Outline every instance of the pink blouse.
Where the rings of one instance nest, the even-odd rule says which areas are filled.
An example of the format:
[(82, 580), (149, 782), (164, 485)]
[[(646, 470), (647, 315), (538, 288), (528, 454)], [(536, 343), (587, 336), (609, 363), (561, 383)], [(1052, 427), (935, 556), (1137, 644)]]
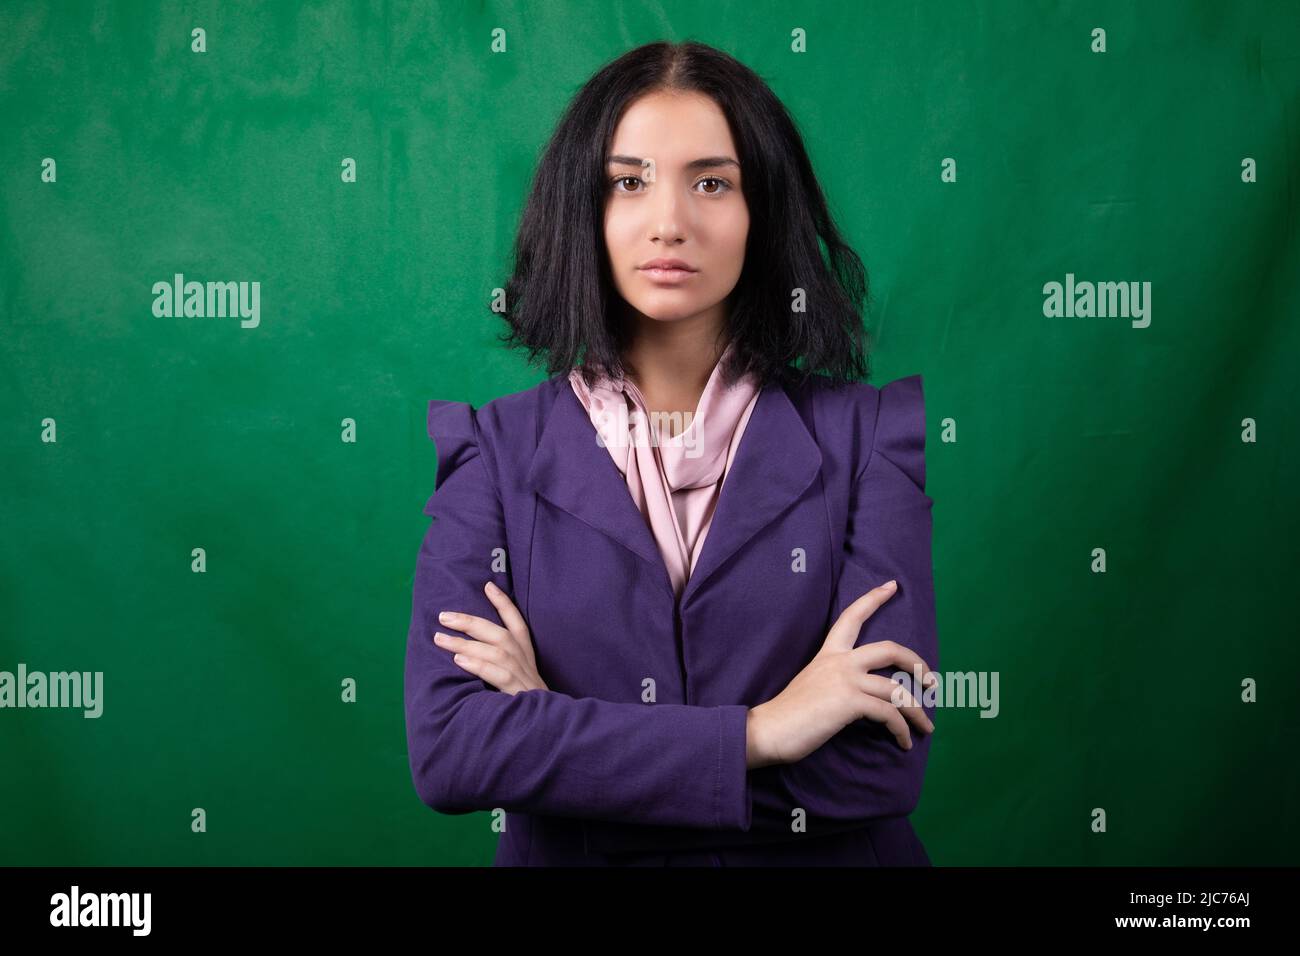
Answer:
[[(679, 597), (697, 561), (712, 520), (724, 476), (728, 471), (759, 394), (754, 376), (747, 375), (727, 389), (721, 381), (721, 366), (733, 347), (729, 344), (711, 374), (692, 418), (686, 413), (662, 413), (661, 427), (655, 428), (641, 391), (630, 378), (612, 379), (605, 375), (589, 390), (576, 367), (569, 374), (570, 383), (592, 420), (601, 443), (608, 448), (639, 510), (646, 518), (664, 560), (675, 594)], [(688, 425), (672, 438), (666, 419)]]

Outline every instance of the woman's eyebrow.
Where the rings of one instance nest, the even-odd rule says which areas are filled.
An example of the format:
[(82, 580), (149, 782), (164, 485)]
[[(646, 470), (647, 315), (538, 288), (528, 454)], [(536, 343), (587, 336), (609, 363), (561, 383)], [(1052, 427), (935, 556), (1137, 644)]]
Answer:
[[(687, 163), (685, 168), (691, 170), (729, 166), (733, 166), (739, 169), (739, 164), (734, 158), (723, 156), (697, 158)], [(611, 165), (624, 165), (638, 167), (643, 166), (643, 159), (619, 154), (609, 156), (607, 163)]]

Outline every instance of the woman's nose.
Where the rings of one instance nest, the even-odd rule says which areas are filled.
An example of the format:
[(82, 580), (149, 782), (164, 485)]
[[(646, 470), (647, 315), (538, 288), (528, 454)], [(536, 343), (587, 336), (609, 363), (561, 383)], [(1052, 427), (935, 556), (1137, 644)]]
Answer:
[(683, 187), (661, 173), (652, 188), (650, 199), (650, 225), (652, 230), (662, 238), (673, 238), (679, 236), (689, 225), (689, 208), (682, 193)]

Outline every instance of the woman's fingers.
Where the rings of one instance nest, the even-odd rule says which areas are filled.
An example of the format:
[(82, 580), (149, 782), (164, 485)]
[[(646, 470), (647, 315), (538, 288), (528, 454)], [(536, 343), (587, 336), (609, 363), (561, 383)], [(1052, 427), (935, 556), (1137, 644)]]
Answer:
[(464, 639), (438, 630), (433, 637), (434, 643), (454, 654), (454, 663), (497, 688), (511, 694), (535, 687), (545, 689), (546, 685), (537, 673), (530, 634), (525, 621), (507, 594), (491, 581), (485, 583), (484, 592), (506, 626), (484, 618), (459, 612), (443, 611), (438, 616), (439, 623), (470, 636)]
[(486, 643), (495, 645), (509, 639), (509, 635), (505, 628), (484, 618), (462, 613), (445, 611), (439, 614), (439, 623), (455, 629)]
[(496, 652), (496, 648), (492, 645), (471, 639), (457, 637), (439, 631), (435, 633), (433, 639), (436, 644), (454, 653), (479, 658), (484, 658), (489, 650)]
[(870, 694), (863, 694), (862, 699), (862, 716), (885, 725), (894, 736), (903, 749), (908, 750), (912, 748), (911, 734), (906, 721), (901, 711), (891, 703)]
[(500, 622), (506, 626), (506, 630), (517, 635), (528, 632), (528, 624), (524, 624), (524, 616), (510, 599), (510, 595), (503, 591), (489, 580), (484, 586), (484, 592), (489, 600), (500, 616)]
[(511, 672), (505, 665), (508, 656), (502, 648), (471, 639), (454, 637), (443, 632), (435, 632), (434, 639), (435, 643), (452, 653), (455, 663), (500, 688), (502, 684), (498, 682), (511, 680)]
[(879, 675), (868, 674), (865, 686), (868, 693), (890, 702), (922, 732), (932, 733), (935, 725), (925, 713), (920, 703), (898, 681)]
[(531, 638), (526, 622), (509, 596), (492, 581), (487, 581), (484, 588), (485, 594), (496, 609), (506, 630), (514, 638), (523, 653), (531, 654)]
[(920, 674), (924, 686), (933, 686), (938, 680), (937, 674), (930, 670), (923, 659), (913, 650), (894, 641), (888, 640), (864, 644), (850, 651), (858, 660), (859, 665), (868, 670), (880, 669), (893, 665), (904, 670), (910, 675)]
[(823, 646), (830, 649), (851, 651), (865, 662), (867, 669), (879, 669), (893, 664), (912, 673), (919, 671), (923, 683), (928, 686), (937, 683), (937, 677), (918, 654), (905, 646), (893, 641), (872, 642), (855, 647), (862, 626), (884, 603), (892, 598), (897, 591), (896, 582), (891, 581), (866, 592), (845, 608), (828, 634)]
[(872, 589), (862, 595), (843, 610), (828, 633), (823, 646), (834, 650), (850, 650), (856, 642), (862, 626), (883, 603), (891, 598), (896, 591), (896, 581)]
[(481, 657), (477, 657), (466, 653), (458, 653), (453, 656), (454, 662), (463, 669), (471, 673), (500, 690), (507, 691), (514, 680), (514, 676), (508, 669)]

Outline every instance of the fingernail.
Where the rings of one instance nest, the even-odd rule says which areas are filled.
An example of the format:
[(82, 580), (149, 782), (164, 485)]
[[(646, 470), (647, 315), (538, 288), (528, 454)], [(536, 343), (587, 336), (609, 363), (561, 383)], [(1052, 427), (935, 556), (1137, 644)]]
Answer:
[(896, 586), (896, 580), (891, 580), (882, 585), (883, 588), (894, 589)]
[(454, 619), (454, 614), (451, 612), (444, 612), (439, 612), (439, 622), (446, 624), (451, 623)]
[(494, 594), (499, 592), (499, 588), (492, 582), (488, 581), (485, 586), (487, 591)]
[(446, 636), (440, 632), (435, 632), (434, 639), (435, 643), (441, 644), (445, 643)]

